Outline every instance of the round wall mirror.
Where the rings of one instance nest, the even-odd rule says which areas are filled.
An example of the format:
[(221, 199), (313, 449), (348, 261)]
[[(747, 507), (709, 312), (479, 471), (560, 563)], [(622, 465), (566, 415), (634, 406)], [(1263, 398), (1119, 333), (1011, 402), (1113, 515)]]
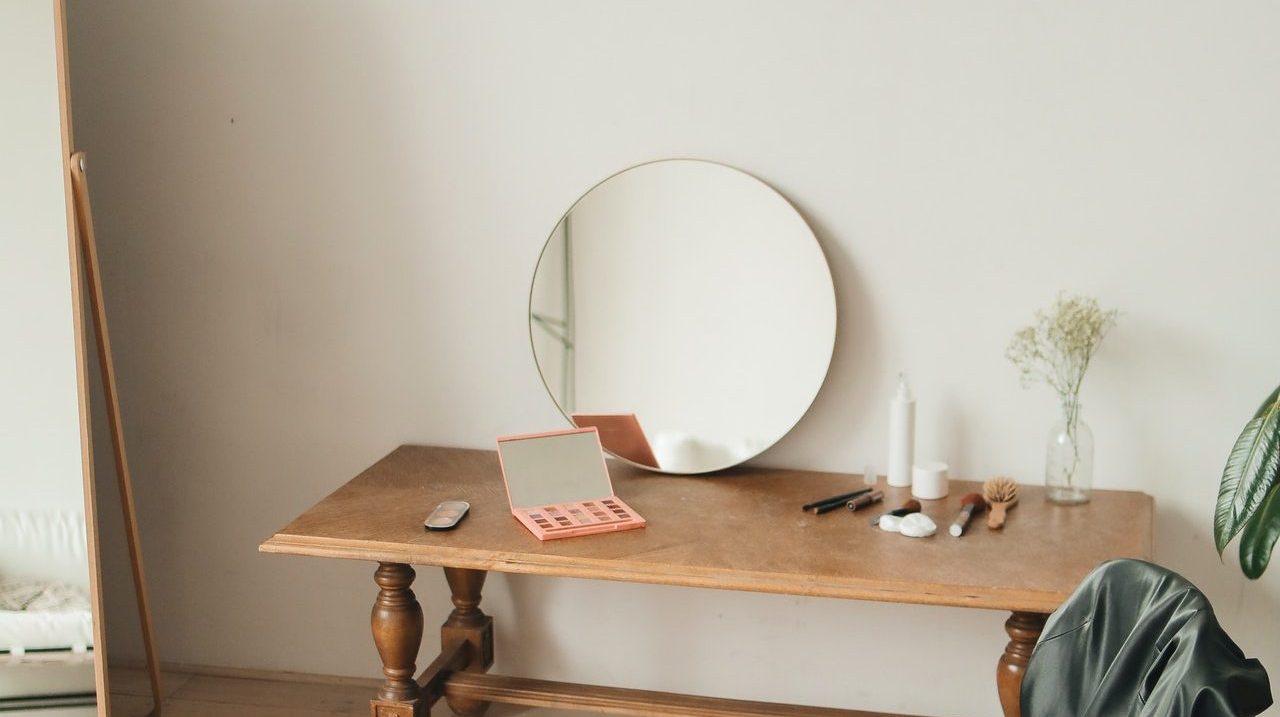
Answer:
[(603, 446), (617, 457), (647, 468), (668, 473), (704, 473), (736, 465), (763, 452), (791, 430), (812, 403), (825, 378), (835, 341), (836, 311), (831, 273), (813, 232), (789, 202), (765, 183), (739, 170), (706, 160), (663, 160), (640, 165), (611, 176), (593, 187), (567, 211), (548, 239), (535, 270), (528, 309), (535, 363), (552, 398), (574, 426), (597, 426)]

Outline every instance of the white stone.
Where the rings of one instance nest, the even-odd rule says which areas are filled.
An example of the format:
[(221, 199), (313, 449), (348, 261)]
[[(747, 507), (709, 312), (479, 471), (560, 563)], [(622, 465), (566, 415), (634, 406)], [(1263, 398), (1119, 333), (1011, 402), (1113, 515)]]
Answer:
[(933, 535), (937, 529), (936, 523), (927, 516), (921, 513), (914, 513), (906, 516), (901, 520), (899, 528), (900, 533), (909, 537), (927, 537)]
[(880, 518), (878, 524), (881, 530), (888, 532), (900, 532), (900, 525), (902, 521), (901, 517), (890, 515), (885, 515)]

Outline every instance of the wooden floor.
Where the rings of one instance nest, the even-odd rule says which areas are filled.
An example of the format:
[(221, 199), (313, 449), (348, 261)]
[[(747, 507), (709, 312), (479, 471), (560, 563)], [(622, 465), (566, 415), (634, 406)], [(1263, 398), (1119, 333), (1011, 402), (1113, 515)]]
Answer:
[[(369, 713), (368, 702), (378, 683), (373, 680), (284, 674), (274, 678), (269, 675), (228, 671), (211, 674), (207, 670), (192, 668), (197, 671), (165, 671), (163, 684), (166, 695), (162, 717), (317, 717), (339, 715), (366, 717)], [(144, 717), (151, 709), (150, 691), (145, 672), (140, 669), (112, 668), (109, 675), (111, 717)], [(495, 704), (487, 713), (487, 717), (567, 717), (584, 713), (531, 709)], [(432, 717), (449, 717), (453, 714), (442, 701), (431, 713)]]

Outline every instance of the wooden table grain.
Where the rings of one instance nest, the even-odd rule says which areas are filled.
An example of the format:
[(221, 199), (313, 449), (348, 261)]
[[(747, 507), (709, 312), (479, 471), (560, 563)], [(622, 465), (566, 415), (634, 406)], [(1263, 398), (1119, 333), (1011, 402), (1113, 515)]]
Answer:
[[(705, 476), (658, 475), (612, 460), (608, 465), (616, 493), (649, 521), (645, 529), (541, 542), (524, 529), (510, 513), (496, 453), (492, 451), (403, 445), (317, 504), (260, 545), (263, 552), (377, 561), (379, 592), (373, 624), (388, 680), (372, 708), (374, 716), (422, 714), (420, 705), (445, 694), (459, 714), (480, 714), (486, 695), (511, 700), (511, 679), (484, 674), (492, 655), (491, 619), (478, 608), (483, 577), (490, 571), (1009, 611), (1009, 646), (999, 660), (997, 684), (1006, 715), (1016, 715), (1021, 675), (1044, 620), (1100, 562), (1121, 557), (1152, 558), (1153, 500), (1139, 492), (1097, 491), (1086, 505), (1067, 507), (1046, 503), (1041, 487), (1024, 485), (1003, 531), (990, 531), (979, 516), (961, 539), (945, 534), (966, 493), (980, 491), (980, 482), (952, 481), (949, 498), (923, 502), (924, 512), (940, 525), (937, 536), (912, 540), (870, 527), (869, 516), (909, 499), (909, 489), (885, 487), (885, 505), (852, 515), (843, 509), (817, 517), (798, 508), (807, 501), (861, 487), (862, 477), (848, 474), (740, 467)], [(421, 611), (409, 588), (413, 566), (443, 566), (454, 593), (453, 629), (434, 672), (413, 681), (413, 659), (421, 633)], [(445, 499), (467, 500), (473, 507), (464, 522), (453, 532), (427, 532), (421, 526), (427, 511)], [(581, 695), (586, 686), (564, 685), (579, 695), (538, 704), (601, 709)], [(725, 711), (705, 714), (751, 714), (749, 704), (724, 701)], [(609, 711), (622, 714), (655, 714), (667, 712), (630, 711), (623, 696)], [(797, 714), (867, 714), (798, 708)], [(453, 673), (469, 673), (457, 681), (451, 696), (448, 681)], [(541, 682), (528, 694), (549, 692)]]

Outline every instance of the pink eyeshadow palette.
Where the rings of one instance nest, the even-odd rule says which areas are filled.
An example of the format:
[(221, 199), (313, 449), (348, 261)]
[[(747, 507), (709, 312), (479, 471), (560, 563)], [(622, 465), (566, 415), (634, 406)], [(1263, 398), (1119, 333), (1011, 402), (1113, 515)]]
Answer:
[(596, 427), (588, 427), (547, 433), (498, 438), (498, 451), (513, 516), (541, 541), (639, 528), (646, 526), (646, 520), (614, 494)]
[(589, 501), (541, 506), (533, 509), (512, 509), (513, 515), (540, 540), (545, 540), (641, 527), (646, 523), (633, 510), (619, 499), (610, 497), (608, 509), (604, 509), (603, 501)]

